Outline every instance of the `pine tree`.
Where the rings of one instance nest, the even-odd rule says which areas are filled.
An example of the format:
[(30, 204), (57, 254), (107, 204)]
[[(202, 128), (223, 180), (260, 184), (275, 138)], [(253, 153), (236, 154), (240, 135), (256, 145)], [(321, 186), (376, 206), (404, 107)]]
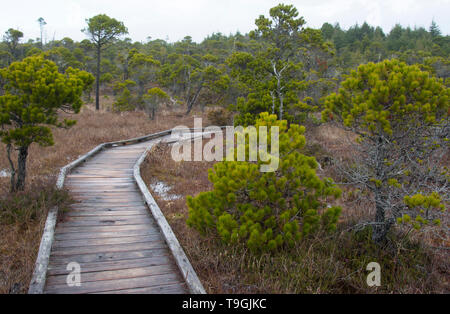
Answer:
[[(59, 120), (58, 111), (62, 110), (66, 112), (79, 112), (82, 102), (81, 97), (83, 92), (92, 84), (94, 79), (91, 74), (70, 67), (63, 73), (59, 73), (56, 64), (40, 56), (26, 57), (23, 61), (12, 63), (9, 67), (0, 70), (0, 78), (5, 81), (4, 94), (0, 96), (0, 135), (2, 142), (6, 144), (8, 158), (11, 168), (11, 191), (23, 190), (25, 186), (26, 170), (26, 164), (29, 147), (33, 142), (45, 147), (53, 145), (52, 132), (50, 126), (63, 127), (70, 127), (76, 122), (72, 120)], [(18, 150), (18, 158), (17, 165), (14, 165), (11, 155), (13, 149)]]
[(326, 108), (321, 115), (325, 121), (338, 121), (341, 126), (358, 136), (356, 142), (350, 143), (356, 150), (345, 164), (336, 161), (335, 167), (345, 176), (348, 181), (371, 193), (376, 211), (374, 221), (367, 223), (373, 227), (373, 239), (378, 242), (383, 241), (391, 226), (405, 214), (411, 215), (420, 221), (434, 221), (443, 206), (440, 201), (448, 201), (448, 171), (441, 161), (448, 148), (449, 129), (449, 101), (450, 91), (441, 80), (431, 77), (429, 73), (420, 70), (418, 66), (409, 66), (397, 60), (393, 59), (374, 64), (370, 63), (358, 67), (343, 83), (338, 93), (331, 94), (325, 101)]
[[(276, 115), (262, 113), (256, 123), (256, 129), (266, 125), (269, 131), (273, 125), (279, 127), (279, 168), (273, 172), (260, 172), (260, 165), (268, 163), (258, 158), (258, 162), (236, 161), (225, 161), (215, 164), (213, 169), (209, 169), (209, 179), (214, 185), (214, 190), (201, 193), (194, 198), (188, 197), (187, 201), (189, 212), (188, 225), (195, 228), (204, 234), (211, 232), (218, 235), (225, 243), (244, 243), (253, 251), (275, 250), (279, 248), (292, 246), (303, 237), (315, 231), (321, 226), (330, 231), (335, 229), (341, 211), (339, 207), (327, 207), (326, 197), (339, 197), (341, 192), (329, 178), (321, 179), (315, 174), (318, 164), (314, 157), (305, 156), (300, 151), (305, 146), (304, 127), (294, 124), (287, 128), (287, 121), (278, 121)], [(245, 149), (248, 161), (249, 149), (247, 140)], [(272, 143), (268, 142), (270, 152)], [(271, 140), (271, 133), (266, 137)], [(257, 131), (259, 139), (261, 134)]]
[(433, 20), (430, 26), (429, 31), (433, 39), (437, 38), (437, 37), (441, 36), (441, 32), (436, 22)]
[(169, 96), (164, 91), (159, 88), (155, 87), (156, 88), (149, 89), (145, 95), (143, 97), (143, 101), (145, 105), (145, 109), (149, 112), (149, 115), (152, 120), (154, 120), (158, 106), (164, 101), (169, 99)]

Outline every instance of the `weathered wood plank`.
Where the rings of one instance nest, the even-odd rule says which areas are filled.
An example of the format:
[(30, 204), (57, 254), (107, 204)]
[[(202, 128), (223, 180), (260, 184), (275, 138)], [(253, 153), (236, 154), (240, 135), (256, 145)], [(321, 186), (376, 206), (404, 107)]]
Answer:
[[(139, 195), (134, 193), (136, 192), (130, 188), (120, 188), (113, 190), (109, 189), (109, 190), (99, 188), (97, 193), (92, 190), (97, 189), (94, 187), (90, 189), (83, 188), (79, 189), (75, 188), (70, 190), (70, 195), (74, 198), (80, 201), (86, 198), (89, 199), (95, 198), (100, 199), (110, 198), (115, 199), (122, 198), (124, 197), (128, 199), (139, 199)], [(142, 200), (141, 196), (140, 200)]]
[(54, 236), (55, 241), (60, 240), (71, 240), (86, 239), (84, 240), (93, 239), (100, 239), (104, 238), (136, 236), (144, 236), (151, 235), (160, 234), (159, 229), (155, 226), (147, 228), (138, 230), (132, 230), (104, 232), (79, 232), (59, 233)]
[[(75, 192), (71, 192), (71, 195), (80, 197), (80, 199), (86, 198), (91, 199), (111, 199), (115, 200), (116, 199), (120, 199), (121, 197), (125, 197), (128, 199), (135, 199), (142, 200), (142, 196), (135, 192), (118, 191), (114, 192), (103, 192), (95, 193), (94, 191), (90, 192), (79, 192), (73, 191)], [(84, 197), (82, 196), (87, 195)]]
[[(152, 225), (146, 224), (139, 224), (135, 225), (111, 226), (58, 226), (55, 231), (55, 234), (75, 232), (73, 233), (87, 232), (85, 233), (100, 232), (116, 232), (125, 231), (142, 230), (146, 230), (151, 229)], [(153, 225), (155, 229), (158, 230), (157, 226)]]
[(157, 248), (159, 249), (143, 250), (134, 251), (116, 252), (100, 252), (88, 254), (80, 254), (68, 255), (52, 256), (49, 266), (55, 265), (59, 265), (63, 264), (67, 266), (67, 264), (71, 262), (86, 263), (98, 262), (109, 261), (116, 261), (155, 257), (164, 256), (169, 256), (169, 251), (165, 248)]
[(73, 216), (65, 215), (65, 217), (60, 221), (64, 223), (79, 221), (91, 221), (102, 222), (106, 220), (109, 222), (114, 221), (129, 221), (129, 220), (133, 221), (137, 221), (144, 220), (150, 222), (148, 223), (152, 223), (154, 221), (149, 217), (148, 213), (142, 212), (140, 213), (132, 216), (128, 215), (122, 216), (117, 214), (113, 215), (109, 215), (108, 217), (103, 216), (105, 215), (85, 216)]
[(64, 214), (67, 216), (95, 215), (132, 215), (136, 213), (146, 213), (146, 209), (139, 206), (131, 207), (126, 207), (122, 206), (122, 207), (116, 206), (118, 207), (110, 206), (106, 207), (106, 206), (88, 206), (84, 207), (73, 208), (68, 212)]
[[(135, 259), (114, 261), (105, 261), (86, 263), (80, 263), (80, 273), (95, 272), (100, 271), (125, 269), (142, 267), (146, 267), (164, 265), (173, 265), (173, 261), (167, 256), (155, 256), (155, 257)], [(49, 265), (47, 274), (50, 276), (61, 275), (67, 275), (71, 272), (67, 268), (67, 264), (60, 264), (58, 265)]]
[(103, 253), (108, 253), (121, 252), (134, 251), (156, 249), (167, 248), (166, 244), (162, 239), (159, 241), (145, 242), (141, 243), (125, 244), (101, 245), (90, 246), (74, 247), (60, 247), (52, 249), (52, 256), (73, 255), (90, 254), (102, 252)]
[[(109, 270), (104, 270), (92, 272), (85, 273), (81, 273), (81, 284), (83, 285), (88, 282), (94, 282), (99, 281), (112, 280), (142, 277), (153, 276), (167, 274), (176, 273), (177, 270), (174, 264), (167, 265), (155, 265), (143, 267)], [(67, 274), (61, 275), (51, 275), (47, 277), (47, 286), (50, 287), (60, 285), (65, 285), (67, 278)]]
[(94, 183), (82, 182), (76, 183), (78, 182), (72, 182), (66, 185), (66, 187), (70, 188), (70, 190), (77, 189), (87, 190), (91, 190), (95, 188), (97, 190), (104, 191), (104, 189), (114, 189), (112, 190), (127, 188), (133, 188), (135, 187), (135, 183), (131, 181), (127, 182), (119, 183), (114, 183), (108, 182), (110, 183), (100, 182)]
[(100, 197), (89, 197), (83, 198), (79, 197), (75, 199), (78, 201), (83, 204), (96, 206), (97, 205), (101, 206), (105, 205), (109, 205), (113, 206), (122, 204), (123, 205), (130, 207), (141, 204), (143, 204), (143, 201), (139, 199), (135, 198), (126, 199), (122, 199), (118, 197), (102, 197), (98, 196)]
[(79, 202), (81, 203), (76, 203), (71, 205), (71, 208), (75, 210), (88, 210), (92, 209), (92, 210), (96, 209), (101, 210), (118, 210), (139, 209), (143, 209), (141, 208), (147, 209), (144, 204), (143, 202), (137, 202), (132, 204), (122, 203), (116, 203), (118, 202), (111, 203), (87, 202)]
[(172, 284), (170, 285), (166, 285), (154, 287), (139, 288), (131, 289), (117, 290), (105, 292), (100, 292), (96, 294), (183, 294), (188, 293), (187, 289), (185, 284)]
[(51, 286), (46, 287), (46, 293), (52, 293), (56, 294), (63, 293), (78, 294), (100, 292), (104, 292), (118, 290), (141, 288), (172, 284), (178, 283), (182, 283), (178, 274), (174, 273), (167, 274), (143, 277), (109, 280), (89, 282), (85, 282), (79, 287), (68, 287), (67, 284)]
[(97, 224), (101, 225), (105, 224), (121, 225), (126, 223), (129, 224), (135, 221), (141, 222), (147, 222), (152, 223), (151, 218), (145, 213), (140, 213), (133, 215), (126, 215), (122, 216), (116, 215), (111, 215), (107, 216), (103, 215), (87, 216), (66, 215), (61, 222), (66, 224), (71, 223), (75, 225), (84, 225), (78, 223), (82, 222), (91, 223), (95, 225)]
[(103, 245), (124, 244), (129, 244), (142, 243), (154, 241), (161, 241), (162, 239), (161, 234), (152, 234), (154, 235), (140, 236), (134, 236), (111, 238), (101, 238), (85, 239), (71, 240), (73, 239), (68, 240), (64, 239), (65, 240), (56, 240), (53, 245), (53, 249), (73, 247), (82, 247)]
[(141, 210), (116, 211), (106, 210), (85, 210), (83, 211), (77, 210), (78, 211), (72, 210), (65, 215), (67, 217), (100, 217), (121, 216), (138, 216), (145, 215), (147, 214), (143, 209)]
[(119, 175), (97, 174), (90, 173), (80, 174), (76, 174), (74, 173), (69, 176), (66, 178), (73, 179), (71, 178), (81, 179), (86, 178), (84, 179), (95, 180), (116, 180), (120, 179), (120, 180), (124, 179), (128, 180), (132, 177), (130, 176), (125, 176), (118, 174)]
[(43, 291), (46, 280), (47, 270), (49, 262), (51, 252), (51, 248), (54, 237), (55, 226), (57, 219), (57, 207), (55, 207), (50, 210), (45, 224), (44, 229), (43, 235), (41, 239), (40, 247), (34, 270), (30, 284), (28, 293), (33, 294), (37, 294)]

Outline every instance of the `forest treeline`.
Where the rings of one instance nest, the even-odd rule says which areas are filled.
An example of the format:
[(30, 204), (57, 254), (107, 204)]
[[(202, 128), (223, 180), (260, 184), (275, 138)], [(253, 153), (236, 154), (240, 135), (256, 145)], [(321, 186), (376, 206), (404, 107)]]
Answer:
[[(115, 97), (114, 110), (150, 109), (152, 118), (159, 103), (163, 100), (167, 102), (170, 94), (171, 103), (185, 106), (187, 113), (195, 106), (221, 105), (238, 112), (236, 123), (247, 124), (254, 121), (255, 114), (266, 111), (277, 113), (279, 117), (298, 122), (305, 118), (305, 114), (319, 108), (323, 97), (338, 90), (339, 84), (350, 71), (362, 64), (396, 58), (409, 64), (416, 64), (446, 82), (450, 74), (450, 37), (441, 33), (434, 20), (428, 30), (422, 27), (413, 28), (395, 25), (389, 33), (384, 33), (382, 29), (368, 24), (355, 25), (346, 30), (337, 24), (324, 23), (320, 30), (305, 27), (306, 21), (302, 18), (294, 18), (289, 10), (274, 12), (270, 26), (267, 18), (261, 17), (256, 20), (257, 29), (246, 34), (237, 33), (228, 35), (217, 33), (212, 34), (199, 43), (194, 42), (190, 36), (173, 43), (149, 37), (147, 42), (133, 42), (127, 35), (126, 27), (121, 23), (123, 36), (117, 36), (101, 47), (101, 60), (99, 70), (97, 65), (98, 45), (90, 38), (77, 42), (68, 37), (47, 42), (40, 38), (23, 42), (24, 33), (12, 28), (6, 31), (0, 44), (0, 67), (7, 67), (13, 62), (33, 55), (44, 54), (46, 58), (56, 63), (61, 73), (71, 66), (99, 76), (99, 86), (113, 91)], [(280, 22), (284, 18), (297, 22), (284, 30)], [(46, 21), (41, 17), (36, 24), (44, 32)], [(153, 87), (161, 87), (148, 96), (147, 90)]]

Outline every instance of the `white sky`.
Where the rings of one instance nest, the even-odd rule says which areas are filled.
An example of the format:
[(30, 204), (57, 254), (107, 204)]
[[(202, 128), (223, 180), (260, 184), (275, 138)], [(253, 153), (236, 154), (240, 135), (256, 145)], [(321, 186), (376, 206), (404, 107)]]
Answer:
[(39, 37), (39, 26), (36, 19), (43, 17), (47, 23), (46, 30), (47, 40), (60, 39), (66, 36), (78, 41), (87, 38), (80, 30), (85, 27), (85, 19), (101, 13), (104, 13), (125, 23), (129, 31), (129, 37), (136, 41), (146, 41), (147, 37), (167, 39), (172, 42), (189, 35), (197, 42), (213, 32), (221, 32), (228, 35), (239, 30), (243, 34), (255, 28), (254, 21), (260, 14), (268, 15), (269, 9), (279, 3), (294, 4), (306, 21), (308, 26), (318, 28), (325, 22), (338, 23), (345, 29), (357, 22), (361, 24), (365, 21), (374, 26), (381, 26), (386, 33), (397, 23), (407, 26), (424, 26), (427, 30), (433, 18), (439, 26), (444, 35), (450, 34), (450, 0), (284, 0), (125, 0), (13, 0), (4, 3), (0, 12), (0, 35), (11, 27), (21, 30), (24, 34), (26, 39)]

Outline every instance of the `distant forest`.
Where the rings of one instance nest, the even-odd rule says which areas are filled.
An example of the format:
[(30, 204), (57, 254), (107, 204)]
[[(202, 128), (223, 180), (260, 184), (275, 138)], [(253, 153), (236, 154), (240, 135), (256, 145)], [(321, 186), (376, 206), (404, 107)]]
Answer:
[[(240, 113), (242, 118), (238, 121), (245, 124), (249, 123), (245, 117), (272, 108), (272, 112), (283, 110), (279, 99), (269, 92), (276, 83), (274, 72), (269, 74), (270, 78), (266, 79), (263, 68), (269, 71), (273, 70), (269, 60), (280, 60), (291, 62), (295, 69), (281, 79), (290, 90), (295, 90), (295, 96), (284, 95), (286, 105), (301, 102), (301, 110), (285, 108), (287, 118), (291, 112), (295, 120), (300, 120), (304, 112), (321, 106), (321, 98), (337, 90), (344, 76), (361, 64), (395, 58), (410, 64), (419, 64), (422, 69), (442, 79), (447, 86), (450, 73), (450, 37), (442, 35), (438, 25), (433, 21), (428, 30), (422, 27), (413, 29), (396, 24), (387, 35), (381, 28), (367, 24), (355, 25), (346, 30), (337, 24), (324, 23), (320, 30), (303, 27), (306, 22), (303, 18), (295, 20), (300, 22), (295, 28), (296, 35), (277, 33), (277, 27), (272, 24), (270, 37), (264, 35), (264, 21), (260, 18), (256, 20), (257, 29), (246, 34), (239, 33), (227, 35), (220, 33), (212, 34), (199, 43), (194, 42), (190, 36), (173, 43), (158, 39), (145, 42), (134, 42), (125, 36), (119, 36), (101, 48), (101, 55), (99, 83), (102, 90), (115, 95), (114, 109), (119, 111), (143, 108), (145, 104), (144, 93), (151, 87), (159, 87), (171, 96), (172, 102), (186, 106), (188, 112), (195, 106), (202, 108), (209, 105), (224, 106)], [(24, 33), (10, 28), (4, 35), (0, 47), (0, 67), (6, 67), (13, 62), (32, 55), (43, 54), (58, 65), (61, 72), (72, 66), (97, 75), (97, 47), (89, 37), (79, 43), (67, 37), (46, 42), (39, 38), (22, 42)], [(36, 25), (43, 32), (46, 24), (44, 19), (40, 18)], [(269, 50), (273, 47), (279, 51), (278, 57)], [(268, 83), (260, 86), (254, 84), (263, 82)], [(257, 103), (252, 105), (252, 96)]]

